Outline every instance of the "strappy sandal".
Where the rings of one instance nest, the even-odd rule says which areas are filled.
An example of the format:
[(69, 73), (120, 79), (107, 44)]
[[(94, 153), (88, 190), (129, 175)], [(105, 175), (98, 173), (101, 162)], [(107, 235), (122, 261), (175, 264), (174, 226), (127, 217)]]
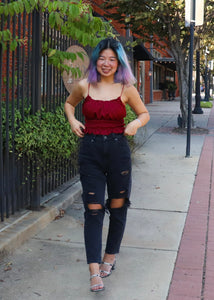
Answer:
[[(91, 292), (96, 292), (103, 291), (105, 289), (104, 285), (100, 283), (101, 284), (96, 284), (91, 286), (90, 289)], [(99, 277), (101, 278), (100, 274), (94, 274), (90, 276), (90, 281), (95, 277)], [(100, 287), (96, 289), (95, 289), (96, 287)]]
[(101, 278), (105, 278), (111, 275), (112, 271), (115, 269), (116, 263), (116, 259), (113, 264), (106, 262), (102, 261), (104, 262), (101, 262), (101, 266), (103, 263), (103, 265), (107, 265), (111, 267), (109, 271), (104, 270), (100, 270), (100, 276)]

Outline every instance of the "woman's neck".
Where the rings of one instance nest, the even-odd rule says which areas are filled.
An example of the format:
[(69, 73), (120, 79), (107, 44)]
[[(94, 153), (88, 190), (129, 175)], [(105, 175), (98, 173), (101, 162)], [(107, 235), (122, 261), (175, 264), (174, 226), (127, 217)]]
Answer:
[(101, 77), (100, 82), (100, 83), (105, 84), (114, 84), (115, 82), (114, 81), (114, 77)]

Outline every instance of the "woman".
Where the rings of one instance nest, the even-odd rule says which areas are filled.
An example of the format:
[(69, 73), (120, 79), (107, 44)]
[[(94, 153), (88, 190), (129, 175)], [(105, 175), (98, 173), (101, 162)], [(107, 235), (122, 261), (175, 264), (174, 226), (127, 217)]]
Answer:
[[(85, 209), (84, 218), (85, 216), (84, 233), (87, 262), (89, 266), (91, 286), (91, 291), (96, 292), (101, 291), (105, 288), (102, 279), (110, 275), (115, 266), (116, 259), (115, 256), (119, 251), (125, 227), (127, 211), (127, 209), (130, 204), (129, 200), (131, 183), (131, 160), (129, 147), (125, 135), (134, 136), (138, 129), (149, 121), (149, 114), (133, 84), (135, 79), (132, 73), (124, 50), (121, 44), (117, 41), (111, 38), (107, 38), (99, 43), (93, 51), (88, 69), (88, 78), (80, 81), (74, 88), (72, 92), (67, 99), (65, 105), (65, 111), (72, 130), (81, 140), (79, 154), (80, 178), (83, 190), (83, 201)], [(106, 207), (108, 209), (110, 216), (108, 236), (104, 256), (101, 261), (102, 233), (103, 221)], [(126, 112), (125, 105), (128, 104), (135, 111), (137, 118), (124, 127), (124, 119)], [(85, 117), (85, 125), (75, 118), (75, 106), (84, 99), (82, 110)], [(105, 188), (107, 185), (108, 198), (105, 204)]]

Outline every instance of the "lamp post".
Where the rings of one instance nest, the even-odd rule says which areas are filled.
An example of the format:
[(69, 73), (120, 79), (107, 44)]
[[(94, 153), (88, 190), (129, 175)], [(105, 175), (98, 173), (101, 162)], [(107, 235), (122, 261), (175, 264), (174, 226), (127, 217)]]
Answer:
[(186, 157), (190, 157), (190, 143), (191, 131), (192, 109), (192, 82), (193, 60), (193, 54), (194, 30), (194, 26), (199, 26), (203, 24), (204, 22), (204, 0), (185, 0), (185, 26), (190, 27), (190, 40), (189, 61), (189, 83), (188, 104), (188, 113), (187, 128), (187, 132), (186, 153)]
[(205, 94), (204, 101), (209, 101), (208, 96), (208, 74), (207, 59), (207, 55), (209, 52), (206, 46), (205, 55), (205, 74), (204, 78), (205, 88)]

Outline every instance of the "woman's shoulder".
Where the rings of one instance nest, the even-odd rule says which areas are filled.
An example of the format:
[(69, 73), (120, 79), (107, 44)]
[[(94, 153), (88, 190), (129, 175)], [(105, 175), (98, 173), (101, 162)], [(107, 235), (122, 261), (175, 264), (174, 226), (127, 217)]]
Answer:
[(82, 79), (78, 82), (79, 87), (83, 89), (88, 88), (88, 82), (86, 78)]
[(128, 103), (130, 101), (139, 97), (139, 94), (135, 86), (131, 84), (126, 84), (128, 85), (124, 85), (124, 91), (122, 95), (123, 101), (124, 103)]
[(86, 78), (85, 79), (81, 79), (81, 80), (77, 82), (76, 87), (76, 89), (81, 90), (82, 94), (85, 95), (87, 94), (88, 90), (88, 82)]
[(134, 93), (138, 92), (135, 86), (131, 84), (128, 84), (124, 85), (124, 93), (128, 95)]

